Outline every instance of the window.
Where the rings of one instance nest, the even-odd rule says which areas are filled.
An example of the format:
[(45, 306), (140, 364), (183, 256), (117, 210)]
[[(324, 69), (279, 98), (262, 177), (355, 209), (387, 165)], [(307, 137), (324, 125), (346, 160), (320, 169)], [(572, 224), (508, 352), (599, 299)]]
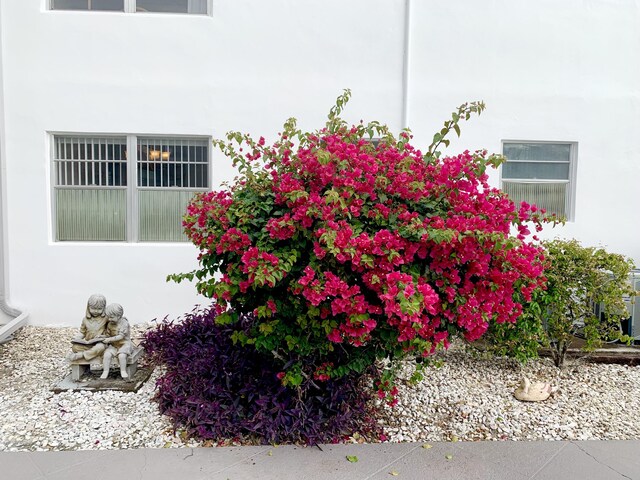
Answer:
[[(165, 242), (186, 241), (182, 228), (182, 216), (189, 201), (196, 192), (209, 190), (209, 139), (188, 137), (53, 135), (54, 216), (55, 236), (56, 241), (122, 241)], [(127, 158), (130, 151), (136, 152), (132, 159)]]
[(504, 141), (503, 146), (503, 152), (508, 160), (502, 165), (501, 176), (501, 187), (517, 205), (523, 201), (545, 209), (550, 213), (554, 213), (572, 221), (574, 214), (575, 179), (577, 143), (525, 142)]
[(198, 14), (207, 14), (207, 0), (136, 0), (136, 11), (157, 12), (187, 13)]
[(199, 14), (207, 14), (209, 0), (50, 0), (50, 8), (53, 10), (98, 10), (102, 11), (141, 12), (174, 13)]
[(51, 9), (58, 10), (91, 10), (114, 11), (124, 11), (124, 0), (52, 0)]

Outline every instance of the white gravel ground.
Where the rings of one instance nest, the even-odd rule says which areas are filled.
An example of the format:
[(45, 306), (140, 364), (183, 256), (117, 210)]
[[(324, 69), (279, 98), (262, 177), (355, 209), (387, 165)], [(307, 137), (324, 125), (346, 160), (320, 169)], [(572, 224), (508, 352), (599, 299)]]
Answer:
[[(385, 408), (379, 423), (384, 425), (389, 441), (538, 440), (587, 439), (640, 439), (640, 367), (584, 363), (558, 371), (549, 360), (535, 361), (523, 368), (511, 360), (483, 358), (458, 349), (446, 353), (444, 367), (428, 369), (425, 380), (419, 385), (399, 384), (399, 404), (393, 409)], [(52, 393), (49, 389), (71, 369), (63, 360), (75, 329), (34, 327), (22, 328), (13, 341), (0, 346), (0, 451), (112, 449), (145, 447), (162, 448), (200, 445), (194, 441), (186, 442), (173, 434), (169, 421), (158, 413), (156, 405), (152, 400), (157, 372), (138, 393), (107, 392), (93, 393), (78, 392)], [(549, 381), (560, 388), (552, 398), (542, 403), (520, 403), (511, 396), (524, 372), (533, 380)]]
[[(640, 367), (579, 361), (560, 370), (555, 367), (550, 359), (539, 359), (522, 366), (514, 360), (503, 358), (488, 358), (461, 348), (451, 350), (443, 355), (445, 360), (442, 367), (429, 369), (423, 381), (417, 385), (400, 382), (398, 406), (385, 409), (385, 430), (390, 441), (505, 440), (587, 440), (640, 439)], [(512, 397), (524, 374), (533, 381), (548, 382), (559, 389), (545, 402), (521, 402)], [(403, 370), (409, 375), (410, 367)]]

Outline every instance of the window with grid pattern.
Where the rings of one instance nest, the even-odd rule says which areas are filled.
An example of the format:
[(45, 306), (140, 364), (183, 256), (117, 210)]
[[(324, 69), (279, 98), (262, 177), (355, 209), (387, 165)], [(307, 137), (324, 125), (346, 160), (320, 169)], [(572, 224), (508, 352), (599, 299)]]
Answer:
[[(181, 219), (187, 204), (195, 192), (205, 190), (208, 185), (208, 141), (202, 139), (152, 138), (137, 137), (137, 172), (139, 235), (140, 241), (179, 241), (184, 239), (181, 226)], [(179, 230), (173, 227), (179, 225)]]
[[(54, 216), (55, 240), (60, 241), (118, 241), (173, 242), (186, 241), (182, 228), (182, 218), (187, 204), (196, 192), (206, 191), (209, 187), (209, 140), (204, 138), (119, 136), (53, 135)], [(130, 159), (126, 153), (132, 148), (137, 153)]]
[(502, 165), (501, 174), (501, 187), (517, 205), (524, 201), (544, 209), (549, 213), (554, 213), (569, 220), (573, 218), (573, 207), (575, 187), (575, 166), (577, 143), (525, 142), (510, 142), (503, 142), (503, 153), (508, 160)]

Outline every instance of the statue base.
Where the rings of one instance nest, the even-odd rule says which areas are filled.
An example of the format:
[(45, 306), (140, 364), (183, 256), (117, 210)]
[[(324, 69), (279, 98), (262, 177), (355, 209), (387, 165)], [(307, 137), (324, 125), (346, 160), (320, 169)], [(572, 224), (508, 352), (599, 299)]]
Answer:
[(74, 380), (72, 372), (70, 373), (49, 389), (55, 393), (60, 393), (64, 391), (82, 390), (95, 392), (102, 391), (112, 391), (137, 392), (149, 378), (154, 369), (147, 367), (141, 367), (128, 379), (121, 379), (119, 370), (111, 370), (108, 379), (100, 379), (101, 370), (95, 373), (87, 372), (83, 373), (79, 380)]

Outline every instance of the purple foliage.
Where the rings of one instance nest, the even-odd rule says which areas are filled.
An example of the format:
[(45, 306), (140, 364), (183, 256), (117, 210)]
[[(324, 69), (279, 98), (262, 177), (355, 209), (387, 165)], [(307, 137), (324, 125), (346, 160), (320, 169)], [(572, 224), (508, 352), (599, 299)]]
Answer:
[(171, 417), (175, 428), (185, 429), (189, 436), (205, 439), (219, 440), (250, 436), (264, 443), (302, 442), (309, 444), (335, 442), (356, 431), (362, 433), (378, 431), (367, 405), (370, 393), (358, 387), (360, 376), (347, 376), (337, 380), (315, 383), (308, 381), (296, 389), (283, 387), (277, 375), (282, 368), (268, 356), (258, 352), (251, 345), (244, 347), (238, 343), (234, 345), (230, 338), (234, 331), (247, 331), (254, 319), (245, 316), (236, 325), (219, 325), (215, 323), (216, 314), (214, 308), (193, 311), (180, 322), (165, 322), (145, 335), (144, 346), (151, 362), (166, 367), (166, 372), (157, 382), (157, 391), (154, 398), (159, 404), (160, 412)]

